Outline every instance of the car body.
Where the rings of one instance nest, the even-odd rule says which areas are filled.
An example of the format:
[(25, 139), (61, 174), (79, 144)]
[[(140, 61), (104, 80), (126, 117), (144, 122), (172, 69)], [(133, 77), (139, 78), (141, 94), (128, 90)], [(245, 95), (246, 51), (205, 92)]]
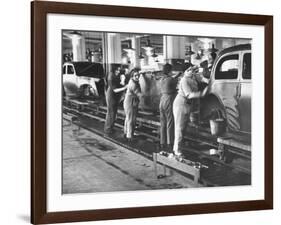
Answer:
[(98, 63), (86, 62), (67, 62), (63, 64), (63, 72), (62, 70), (63, 78), (63, 90), (65, 96), (73, 97), (94, 96), (98, 97), (104, 93), (104, 81), (103, 83), (104, 75), (104, 70), (102, 64)]
[(226, 120), (229, 130), (247, 133), (251, 133), (251, 99), (252, 93), (251, 70), (251, 45), (248, 44), (234, 46), (223, 50), (218, 54), (211, 71), (207, 94), (201, 102), (202, 102), (200, 110), (201, 118), (208, 118), (208, 113), (210, 116), (210, 112), (220, 112), (221, 116)]

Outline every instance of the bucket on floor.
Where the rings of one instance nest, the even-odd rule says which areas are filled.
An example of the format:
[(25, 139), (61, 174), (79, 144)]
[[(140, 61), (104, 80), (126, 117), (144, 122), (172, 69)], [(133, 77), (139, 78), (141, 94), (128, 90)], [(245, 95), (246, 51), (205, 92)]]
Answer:
[(218, 136), (225, 132), (225, 123), (224, 119), (220, 118), (212, 120), (210, 120), (210, 126), (211, 134), (215, 136)]

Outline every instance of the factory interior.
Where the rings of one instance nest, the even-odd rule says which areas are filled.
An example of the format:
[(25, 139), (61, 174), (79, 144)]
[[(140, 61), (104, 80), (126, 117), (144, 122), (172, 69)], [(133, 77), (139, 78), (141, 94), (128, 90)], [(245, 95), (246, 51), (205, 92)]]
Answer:
[(213, 37), (131, 33), (121, 33), (75, 30), (62, 30), (62, 136), (63, 194), (166, 189), (245, 185), (251, 185), (251, 40), (237, 37)]

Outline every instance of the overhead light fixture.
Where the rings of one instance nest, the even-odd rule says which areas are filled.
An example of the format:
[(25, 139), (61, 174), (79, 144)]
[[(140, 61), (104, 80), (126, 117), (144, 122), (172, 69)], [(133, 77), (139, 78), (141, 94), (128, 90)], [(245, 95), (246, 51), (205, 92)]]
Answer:
[(152, 54), (152, 50), (154, 49), (151, 44), (150, 41), (150, 39), (147, 39), (147, 44), (143, 47), (141, 48), (145, 49), (146, 53), (146, 55), (150, 57)]
[(212, 43), (212, 48), (209, 48), (208, 51), (212, 53), (217, 52), (219, 50), (215, 48), (214, 43)]
[(147, 39), (147, 44), (143, 47), (141, 47), (147, 51), (152, 51), (154, 49), (151, 44), (150, 41), (150, 39)]
[(197, 54), (195, 58), (195, 59), (199, 60), (202, 59), (203, 55), (204, 57), (204, 50), (203, 49), (199, 49), (197, 52)]
[(217, 56), (216, 52), (219, 50), (215, 48), (214, 44), (212, 44), (212, 48), (209, 48), (208, 51), (209, 51), (212, 58), (214, 60)]
[(154, 58), (158, 57), (158, 56), (155, 51), (155, 50), (155, 48), (152, 55), (150, 56)]
[(78, 45), (80, 40), (81, 40), (82, 36), (82, 34), (76, 31), (72, 31), (68, 33), (65, 33), (65, 37), (66, 36), (72, 40), (72, 44), (73, 46), (77, 46)]
[(135, 49), (131, 47), (131, 41), (130, 43), (129, 41), (128, 46), (129, 47), (122, 49), (128, 53), (131, 53), (135, 51)]
[(195, 59), (198, 60), (200, 60), (202, 58), (199, 52), (196, 54), (196, 55)]
[(130, 47), (126, 48), (123, 49), (128, 52), (135, 51), (135, 49)]
[(70, 32), (65, 34), (66, 36), (72, 39), (81, 39), (82, 38), (82, 34), (80, 32), (76, 31), (72, 31)]

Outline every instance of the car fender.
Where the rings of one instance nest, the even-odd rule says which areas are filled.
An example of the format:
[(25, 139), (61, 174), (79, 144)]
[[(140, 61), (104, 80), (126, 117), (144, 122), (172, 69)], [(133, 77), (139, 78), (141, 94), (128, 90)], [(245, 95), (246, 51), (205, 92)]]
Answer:
[[(240, 114), (238, 108), (238, 102), (235, 96), (219, 95), (218, 94), (213, 92), (209, 92), (204, 99), (205, 99), (206, 107), (208, 107), (208, 111), (209, 111), (213, 108), (219, 107), (223, 110), (223, 114), (224, 118), (226, 121), (229, 128), (233, 130), (238, 131), (240, 130)], [(211, 100), (211, 99), (215, 99), (216, 100)], [(213, 106), (211, 105), (214, 104)]]
[(78, 76), (78, 82), (77, 82), (79, 86), (79, 88), (81, 88), (85, 86), (90, 86), (94, 95), (98, 96), (98, 91), (96, 86), (96, 82), (100, 81), (100, 79), (99, 78), (95, 78), (89, 77), (80, 76), (79, 78)]

